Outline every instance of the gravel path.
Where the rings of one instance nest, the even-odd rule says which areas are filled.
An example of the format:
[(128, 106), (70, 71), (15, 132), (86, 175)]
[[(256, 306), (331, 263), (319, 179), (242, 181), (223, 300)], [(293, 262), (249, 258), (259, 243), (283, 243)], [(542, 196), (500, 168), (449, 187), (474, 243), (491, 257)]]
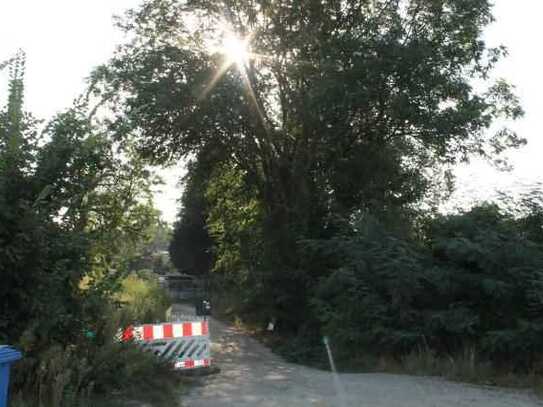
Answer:
[[(190, 407), (237, 406), (292, 407), (310, 406), (317, 407), (333, 406), (342, 407), (360, 406), (383, 407), (463, 407), (471, 406), (494, 407), (528, 407), (543, 406), (541, 402), (530, 392), (491, 388), (454, 383), (437, 378), (426, 378), (401, 375), (379, 374), (339, 374), (339, 382), (344, 391), (343, 397), (337, 394), (332, 373), (287, 363), (257, 341), (218, 321), (211, 319), (210, 326), (214, 363), (220, 367), (221, 373), (199, 379), (198, 385), (183, 397), (183, 406)], [(187, 314), (188, 309), (181, 306), (177, 310)]]

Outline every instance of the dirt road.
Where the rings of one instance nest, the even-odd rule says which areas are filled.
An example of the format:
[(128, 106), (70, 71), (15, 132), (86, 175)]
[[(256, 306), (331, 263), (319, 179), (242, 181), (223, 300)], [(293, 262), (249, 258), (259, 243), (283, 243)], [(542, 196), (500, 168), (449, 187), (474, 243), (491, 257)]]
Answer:
[[(287, 363), (256, 341), (231, 327), (212, 319), (210, 325), (214, 363), (220, 366), (221, 373), (199, 379), (199, 384), (183, 397), (183, 405), (189, 407), (235, 406), (292, 407), (304, 406), (321, 407), (329, 406), (346, 407), (358, 406), (385, 407), (463, 407), (471, 406), (494, 407), (528, 407), (543, 406), (534, 395), (527, 391), (503, 390), (448, 382), (442, 379), (383, 374), (339, 374), (339, 382), (344, 391), (343, 397), (337, 393), (331, 373), (301, 366)], [(185, 307), (184, 314), (189, 311)]]

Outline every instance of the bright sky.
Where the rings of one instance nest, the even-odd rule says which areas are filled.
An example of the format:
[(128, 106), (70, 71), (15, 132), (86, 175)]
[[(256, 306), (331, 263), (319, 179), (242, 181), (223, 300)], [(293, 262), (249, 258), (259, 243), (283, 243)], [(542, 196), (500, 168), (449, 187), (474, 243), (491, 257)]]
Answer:
[[(84, 80), (92, 67), (106, 61), (122, 38), (112, 25), (112, 15), (121, 13), (126, 9), (139, 4), (138, 0), (0, 0), (0, 61), (7, 59), (20, 47), (27, 52), (26, 107), (40, 118), (47, 118), (70, 105), (72, 101), (84, 88)], [(492, 195), (496, 188), (506, 191), (518, 190), (543, 180), (543, 104), (542, 100), (543, 90), (543, 56), (540, 52), (543, 29), (540, 19), (543, 14), (543, 0), (495, 0), (495, 15), (498, 21), (487, 31), (487, 40), (491, 45), (504, 44), (510, 49), (510, 57), (498, 67), (497, 76), (506, 78), (515, 84), (526, 113), (526, 117), (515, 125), (515, 129), (530, 142), (527, 147), (510, 155), (515, 170), (508, 174), (499, 173), (484, 164), (476, 163), (458, 170), (460, 188), (456, 196), (469, 200), (484, 199)], [(171, 222), (175, 219), (177, 208), (176, 201), (182, 193), (176, 183), (183, 172), (180, 166), (161, 172), (167, 182), (155, 195), (156, 204), (163, 213), (164, 219)], [(0, 77), (0, 99), (5, 99), (6, 72), (1, 72)]]
[(495, 72), (495, 76), (504, 78), (517, 86), (517, 92), (526, 113), (525, 117), (513, 125), (518, 134), (527, 139), (529, 143), (526, 147), (509, 154), (510, 162), (515, 167), (511, 173), (499, 173), (490, 166), (479, 163), (474, 163), (457, 171), (459, 185), (455, 196), (459, 201), (468, 202), (484, 200), (494, 195), (496, 190), (519, 193), (530, 190), (538, 182), (543, 182), (543, 100), (541, 96), (543, 92), (543, 56), (540, 51), (543, 34), (543, 26), (540, 21), (540, 17), (543, 13), (543, 0), (496, 0), (494, 13), (497, 21), (486, 32), (487, 42), (492, 45), (503, 44), (508, 47), (510, 55), (500, 63)]

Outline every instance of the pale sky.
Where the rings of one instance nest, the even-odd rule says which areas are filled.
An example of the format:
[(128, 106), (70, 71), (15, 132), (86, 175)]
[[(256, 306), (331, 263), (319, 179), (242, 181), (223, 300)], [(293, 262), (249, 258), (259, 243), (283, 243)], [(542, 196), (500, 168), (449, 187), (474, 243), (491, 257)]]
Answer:
[[(112, 16), (140, 3), (136, 0), (0, 0), (0, 61), (7, 59), (20, 47), (27, 52), (26, 108), (41, 118), (47, 118), (69, 106), (74, 98), (84, 90), (84, 79), (93, 67), (106, 61), (123, 37), (113, 26)], [(490, 197), (497, 188), (505, 191), (518, 190), (543, 180), (543, 101), (543, 56), (541, 52), (543, 0), (496, 0), (495, 15), (498, 21), (490, 27), (486, 34), (489, 45), (504, 44), (510, 49), (510, 57), (499, 65), (496, 76), (506, 78), (515, 84), (527, 115), (513, 127), (530, 142), (527, 147), (510, 155), (514, 170), (508, 174), (498, 173), (487, 165), (475, 163), (458, 170), (459, 190), (456, 195), (466, 200), (480, 200)], [(155, 195), (156, 206), (163, 212), (164, 219), (171, 222), (175, 219), (177, 208), (176, 201), (182, 193), (176, 183), (184, 170), (180, 166), (162, 172), (167, 183)], [(0, 72), (0, 99), (5, 99), (6, 72)]]

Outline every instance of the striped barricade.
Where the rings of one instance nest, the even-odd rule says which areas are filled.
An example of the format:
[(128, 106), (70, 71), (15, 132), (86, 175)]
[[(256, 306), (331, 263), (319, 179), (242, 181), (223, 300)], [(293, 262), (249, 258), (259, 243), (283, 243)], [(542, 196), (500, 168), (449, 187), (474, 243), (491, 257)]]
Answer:
[(140, 326), (131, 326), (125, 329), (122, 334), (122, 342), (134, 341), (138, 343), (144, 350), (152, 352), (159, 357), (173, 362), (176, 369), (192, 369), (196, 368), (207, 367), (211, 364), (209, 331), (207, 321), (199, 321), (195, 322), (166, 323), (160, 324), (148, 324)]

